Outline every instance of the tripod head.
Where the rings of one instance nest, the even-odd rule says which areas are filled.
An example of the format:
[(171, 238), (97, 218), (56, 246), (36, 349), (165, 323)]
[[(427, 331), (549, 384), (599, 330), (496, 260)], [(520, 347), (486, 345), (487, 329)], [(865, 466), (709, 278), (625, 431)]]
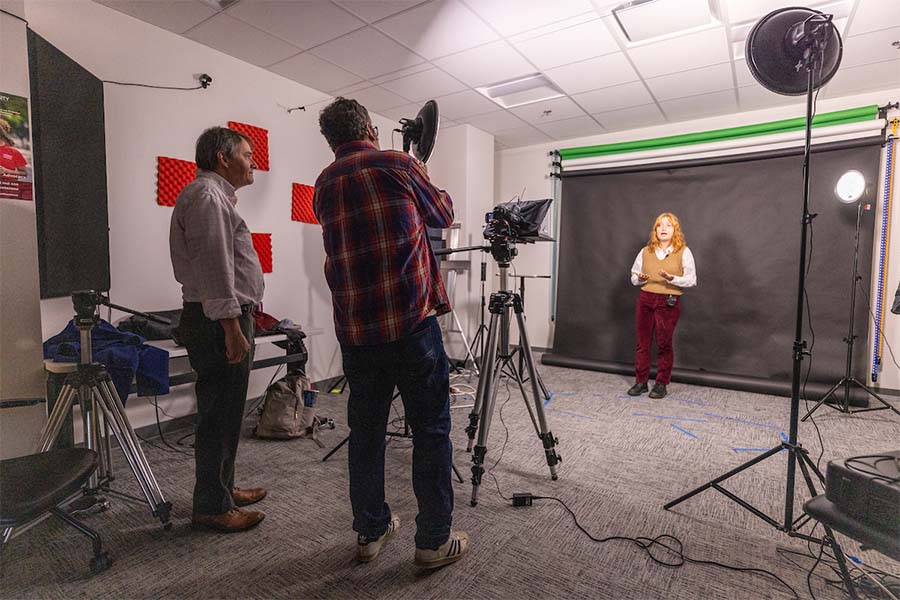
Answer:
[(75, 313), (73, 320), (78, 329), (90, 329), (98, 323), (100, 319), (97, 310), (100, 305), (104, 305), (108, 307), (139, 316), (158, 323), (167, 325), (172, 323), (167, 319), (109, 302), (109, 297), (102, 292), (93, 290), (72, 292), (72, 300)]

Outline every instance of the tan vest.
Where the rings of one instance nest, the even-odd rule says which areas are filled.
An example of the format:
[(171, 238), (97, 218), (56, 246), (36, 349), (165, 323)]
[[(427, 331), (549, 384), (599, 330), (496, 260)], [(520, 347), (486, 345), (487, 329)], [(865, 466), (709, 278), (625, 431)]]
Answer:
[(662, 260), (658, 259), (655, 252), (646, 247), (642, 250), (642, 272), (650, 276), (648, 282), (642, 285), (642, 289), (650, 293), (670, 295), (680, 295), (684, 292), (680, 287), (673, 285), (659, 275), (659, 270), (664, 270), (672, 275), (679, 276), (683, 275), (682, 257), (684, 248), (669, 254)]

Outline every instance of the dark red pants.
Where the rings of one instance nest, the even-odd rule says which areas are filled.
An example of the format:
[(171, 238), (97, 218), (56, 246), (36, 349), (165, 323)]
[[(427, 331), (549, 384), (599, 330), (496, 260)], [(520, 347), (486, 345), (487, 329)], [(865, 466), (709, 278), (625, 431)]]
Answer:
[(652, 293), (640, 290), (636, 306), (636, 324), (637, 344), (635, 356), (635, 373), (637, 382), (647, 382), (649, 378), (652, 341), (655, 333), (657, 348), (657, 368), (656, 383), (666, 385), (670, 383), (673, 360), (673, 348), (672, 343), (674, 331), (680, 314), (681, 307), (680, 296), (675, 296), (675, 305), (671, 307), (667, 305), (667, 295)]

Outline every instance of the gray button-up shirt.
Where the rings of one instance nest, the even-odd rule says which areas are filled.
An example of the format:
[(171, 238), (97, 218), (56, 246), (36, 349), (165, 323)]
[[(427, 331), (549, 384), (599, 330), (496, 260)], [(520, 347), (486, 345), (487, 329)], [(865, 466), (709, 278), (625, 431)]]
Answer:
[(253, 246), (250, 230), (235, 208), (237, 200), (234, 187), (220, 175), (210, 171), (198, 170), (196, 179), (185, 187), (178, 196), (170, 223), (170, 253), (175, 277), (182, 285), (183, 301), (188, 302), (200, 302), (207, 318), (215, 320), (241, 316), (241, 305), (261, 303), (264, 290), (264, 280), (258, 257)]

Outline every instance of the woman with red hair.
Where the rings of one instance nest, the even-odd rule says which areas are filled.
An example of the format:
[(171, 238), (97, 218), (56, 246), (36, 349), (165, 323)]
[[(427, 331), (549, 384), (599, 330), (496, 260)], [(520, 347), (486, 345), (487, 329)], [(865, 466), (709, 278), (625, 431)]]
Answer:
[(631, 269), (632, 285), (641, 286), (636, 306), (636, 323), (637, 343), (635, 357), (635, 384), (626, 392), (632, 396), (638, 396), (648, 391), (648, 384), (650, 368), (650, 348), (655, 334), (657, 349), (657, 373), (654, 387), (649, 394), (649, 398), (662, 398), (666, 396), (673, 363), (673, 335), (681, 310), (681, 297), (684, 288), (696, 286), (697, 282), (694, 258), (686, 243), (679, 221), (672, 213), (667, 212), (659, 215), (655, 220), (648, 243), (638, 254)]

